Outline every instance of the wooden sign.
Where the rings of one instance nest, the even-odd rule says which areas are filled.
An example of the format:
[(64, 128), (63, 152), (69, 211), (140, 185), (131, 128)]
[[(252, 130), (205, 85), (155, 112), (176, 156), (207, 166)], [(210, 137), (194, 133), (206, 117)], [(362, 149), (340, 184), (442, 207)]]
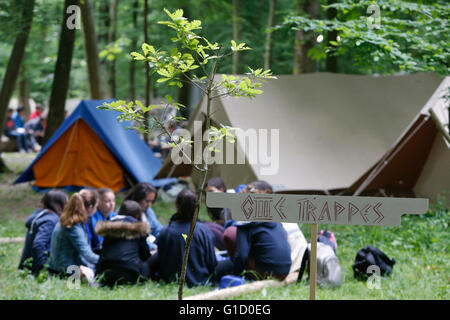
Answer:
[(318, 224), (362, 225), (373, 226), (400, 226), (402, 214), (425, 214), (428, 210), (428, 199), (405, 198), (373, 197), (341, 196), (297, 195), (277, 194), (219, 193), (207, 192), (206, 197), (206, 206), (214, 208), (231, 208), (232, 219), (238, 221), (285, 222), (311, 224), (310, 282), (310, 299), (315, 301), (317, 262), (317, 240)]
[(402, 214), (425, 214), (428, 209), (428, 199), (408, 198), (370, 197), (335, 196), (303, 195), (271, 194), (248, 194), (218, 193), (208, 192), (206, 198), (206, 206), (214, 208), (231, 208), (232, 219), (238, 221), (292, 222), (306, 224), (372, 225), (377, 226), (400, 226)]

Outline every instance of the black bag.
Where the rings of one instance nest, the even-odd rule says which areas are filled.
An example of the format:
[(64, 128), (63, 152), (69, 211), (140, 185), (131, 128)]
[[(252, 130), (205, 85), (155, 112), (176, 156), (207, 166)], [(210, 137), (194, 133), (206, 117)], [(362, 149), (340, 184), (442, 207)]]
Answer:
[(363, 281), (367, 280), (369, 276), (368, 271), (369, 266), (375, 265), (379, 267), (381, 276), (390, 275), (392, 272), (393, 267), (396, 262), (394, 258), (390, 259), (386, 254), (377, 248), (373, 246), (367, 246), (358, 251), (355, 260), (355, 262), (352, 267), (354, 273), (354, 277), (359, 280)]

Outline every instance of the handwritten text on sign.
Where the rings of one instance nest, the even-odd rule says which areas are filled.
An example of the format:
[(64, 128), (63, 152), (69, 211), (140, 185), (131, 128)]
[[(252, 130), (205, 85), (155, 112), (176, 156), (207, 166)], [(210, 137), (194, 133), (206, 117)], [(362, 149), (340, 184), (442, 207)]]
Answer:
[(291, 222), (311, 224), (371, 225), (386, 226), (400, 226), (402, 214), (422, 214), (428, 211), (428, 199), (367, 197), (328, 196), (308, 195), (266, 194), (248, 194), (214, 193), (207, 192), (206, 203), (208, 207), (231, 208), (233, 219), (239, 221), (258, 221)]

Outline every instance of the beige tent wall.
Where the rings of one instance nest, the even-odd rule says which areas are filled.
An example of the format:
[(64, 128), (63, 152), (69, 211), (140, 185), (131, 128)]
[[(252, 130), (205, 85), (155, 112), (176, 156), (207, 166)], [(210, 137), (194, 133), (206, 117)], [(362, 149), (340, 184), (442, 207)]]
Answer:
[[(213, 177), (221, 177), (228, 188), (235, 188), (241, 184), (247, 184), (259, 179), (248, 162), (247, 156), (244, 164), (238, 164), (228, 165), (226, 164), (227, 150), (233, 149), (235, 160), (238, 150), (238, 148), (242, 150), (240, 146), (236, 143), (232, 144), (224, 143), (221, 152), (224, 164), (211, 164), (209, 170), (207, 180)], [(211, 107), (212, 121), (212, 125), (219, 127), (221, 124), (227, 126), (233, 126), (227, 115), (226, 111), (223, 106), (222, 100), (218, 99), (213, 101)], [(197, 170), (193, 169), (191, 176), (195, 185), (200, 186), (202, 174)], [(205, 116), (204, 110), (202, 109), (196, 115), (194, 119), (197, 120), (202, 120)], [(193, 120), (190, 124), (191, 129), (193, 129), (194, 123)]]
[(433, 201), (436, 200), (438, 194), (447, 189), (447, 207), (450, 207), (450, 150), (447, 146), (442, 136), (438, 134), (434, 141), (433, 146), (426, 163), (418, 180), (414, 188), (415, 196), (427, 198)]
[[(244, 129), (267, 129), (270, 137), (270, 129), (279, 129), (279, 172), (275, 175), (265, 176), (260, 173), (260, 166), (253, 164), (239, 165), (214, 165), (213, 174), (222, 176), (230, 188), (257, 179), (265, 180), (273, 185), (284, 186), (285, 190), (327, 190), (347, 188), (367, 171), (371, 167), (391, 148), (424, 106), (442, 80), (435, 74), (418, 74), (382, 77), (325, 73), (280, 76), (277, 80), (269, 80), (262, 85), (264, 93), (253, 99), (241, 98), (226, 98), (218, 100), (212, 106), (212, 118), (214, 122)], [(201, 119), (206, 111), (206, 104), (204, 100), (195, 114), (195, 118)]]
[[(449, 158), (450, 144), (444, 140), (444, 133), (438, 129), (448, 127), (447, 105), (443, 97), (450, 85), (450, 77), (445, 77), (405, 132), (401, 135), (391, 149), (363, 176), (354, 183), (350, 188), (346, 190), (346, 194), (360, 195), (369, 193), (381, 189), (386, 189), (397, 194), (413, 191), (413, 195), (436, 200), (437, 195), (446, 189), (450, 191), (450, 163)], [(435, 118), (431, 117), (430, 110), (434, 110)]]
[(254, 99), (236, 98), (222, 99), (222, 103), (232, 126), (244, 129), (278, 129), (280, 136), (279, 146), (280, 154), (278, 175), (266, 176), (260, 174), (260, 165), (250, 165), (256, 176), (274, 185), (283, 185), (288, 190), (317, 190), (346, 188), (376, 162), (396, 140), (422, 108), (438, 85), (440, 81), (439, 77), (429, 74), (381, 77), (322, 73), (293, 76), (281, 76), (276, 80), (268, 80), (261, 89), (265, 92)]

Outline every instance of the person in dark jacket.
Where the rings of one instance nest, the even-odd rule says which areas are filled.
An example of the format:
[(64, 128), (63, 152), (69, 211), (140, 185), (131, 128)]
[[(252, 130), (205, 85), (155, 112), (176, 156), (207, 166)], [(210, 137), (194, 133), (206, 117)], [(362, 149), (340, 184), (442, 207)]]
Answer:
[[(271, 276), (279, 280), (284, 280), (289, 273), (291, 265), (291, 255), (290, 248), (285, 231), (281, 223), (263, 222), (253, 222), (249, 223), (243, 222), (237, 222), (236, 247), (233, 258), (234, 269), (233, 273), (240, 276), (244, 270), (250, 271), (257, 271), (256, 277), (264, 278)], [(250, 272), (245, 276), (250, 278), (255, 275), (255, 272)], [(248, 259), (251, 252), (253, 259)]]
[(31, 214), (25, 224), (28, 231), (26, 235), (25, 244), (19, 264), (19, 269), (29, 268), (33, 274), (38, 274), (43, 268), (47, 261), (50, 249), (50, 244), (52, 233), (68, 200), (68, 196), (65, 192), (58, 190), (51, 190), (45, 194), (41, 201), (42, 207)]
[(15, 139), (16, 141), (17, 146), (17, 150), (21, 153), (25, 153), (27, 150), (27, 142), (25, 130), (21, 130), (17, 128), (14, 119), (13, 113), (14, 109), (8, 109), (4, 128), (4, 132), (5, 136), (11, 139)]
[[(157, 280), (161, 279), (168, 283), (180, 276), (186, 241), (190, 229), (192, 218), (194, 214), (197, 200), (197, 195), (190, 190), (186, 189), (179, 193), (176, 199), (176, 203), (177, 213), (172, 216), (168, 225), (162, 229), (156, 241), (158, 248), (158, 252), (151, 259), (151, 271), (153, 279)], [(201, 223), (197, 223), (195, 227), (189, 253), (189, 257), (186, 275), (186, 282), (189, 287), (208, 284), (212, 284), (218, 281), (222, 275), (232, 272), (232, 265), (230, 260), (222, 261), (218, 263), (216, 259), (214, 247), (214, 236), (208, 227)]]
[(116, 284), (131, 283), (135, 283), (147, 280), (150, 276), (149, 262), (150, 254), (150, 249), (147, 244), (146, 239), (150, 232), (150, 227), (148, 223), (141, 221), (142, 209), (138, 202), (127, 200), (121, 205), (117, 215), (109, 221), (99, 220), (95, 228), (96, 233), (104, 238), (99, 260), (96, 266), (96, 275), (99, 275), (101, 284), (112, 287)]
[[(245, 276), (251, 279), (255, 278), (265, 278), (270, 276), (283, 281), (289, 273), (292, 264), (291, 255), (291, 250), (285, 229), (281, 223), (263, 222), (249, 222), (237, 221), (231, 226), (227, 227), (224, 233), (224, 239), (229, 255), (233, 259), (235, 275), (240, 275), (246, 270)], [(272, 187), (265, 181), (255, 181), (242, 191), (246, 193), (272, 193)]]

